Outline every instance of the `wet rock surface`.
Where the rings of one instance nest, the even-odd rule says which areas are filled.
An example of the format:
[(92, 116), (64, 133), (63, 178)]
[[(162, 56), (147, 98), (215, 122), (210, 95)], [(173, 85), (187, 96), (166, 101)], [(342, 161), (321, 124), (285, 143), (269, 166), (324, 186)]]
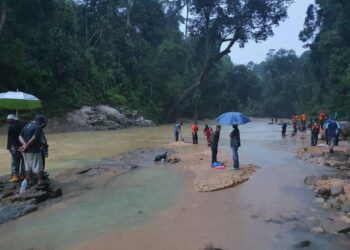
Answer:
[(8, 181), (10, 177), (8, 176), (2, 176), (0, 179), (0, 185), (1, 189), (0, 194), (0, 224), (2, 224), (20, 217), (37, 210), (40, 208), (42, 203), (55, 198), (62, 196), (62, 190), (57, 183), (51, 183), (46, 177), (46, 181), (47, 187), (43, 190), (37, 190), (37, 186), (28, 187), (24, 193), (19, 193), (20, 187), (20, 183), (9, 183)]
[(126, 128), (131, 127), (148, 127), (155, 126), (155, 123), (153, 121), (145, 119), (138, 111), (134, 110), (127, 109), (122, 107), (112, 107), (105, 105), (99, 105), (94, 107), (90, 106), (85, 106), (77, 110), (72, 111), (65, 116), (50, 119), (50, 122), (47, 129), (50, 131), (59, 132), (84, 131), (99, 130), (114, 130)]
[(334, 152), (330, 154), (328, 147), (325, 145), (321, 145), (323, 146), (307, 147), (302, 149), (297, 152), (297, 157), (306, 161), (316, 164), (334, 168), (342, 170), (350, 170), (350, 146), (342, 146), (336, 147)]

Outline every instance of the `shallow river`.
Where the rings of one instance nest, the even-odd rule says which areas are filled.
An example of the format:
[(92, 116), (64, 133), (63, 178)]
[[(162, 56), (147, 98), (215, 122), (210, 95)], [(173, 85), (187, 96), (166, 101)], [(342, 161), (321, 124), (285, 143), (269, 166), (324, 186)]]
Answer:
[[(280, 249), (289, 249), (294, 244), (303, 240), (313, 241), (310, 249), (349, 249), (348, 238), (340, 236), (317, 235), (304, 228), (308, 217), (313, 217), (325, 226), (332, 227), (328, 221), (329, 215), (313, 202), (313, 193), (302, 183), (306, 175), (329, 173), (329, 169), (308, 164), (294, 157), (295, 150), (307, 143), (303, 139), (287, 137), (283, 139), (280, 134), (280, 126), (267, 124), (267, 120), (257, 120), (241, 127), (242, 146), (240, 153), (241, 163), (254, 163), (262, 168), (246, 183), (237, 187), (219, 192), (196, 195), (199, 203), (206, 199), (226, 204), (209, 205), (202, 213), (218, 213), (210, 226), (201, 221), (203, 226), (219, 231), (207, 234), (199, 227), (197, 232), (168, 236), (164, 231), (164, 237), (174, 237), (179, 243), (177, 247), (171, 247), (167, 249), (199, 249), (205, 242), (217, 244), (225, 249), (245, 250)], [(135, 171), (113, 178), (102, 188), (40, 210), (17, 220), (0, 226), (0, 249), (66, 249), (111, 234), (116, 234), (149, 224), (152, 232), (152, 223), (157, 220), (158, 216), (176, 206), (178, 202), (186, 197), (186, 190), (183, 186), (184, 178), (182, 171), (176, 168), (152, 167)], [(132, 149), (143, 147), (158, 146), (172, 140), (172, 126), (168, 125), (152, 128), (130, 129), (117, 131), (53, 134), (47, 135), (50, 146), (50, 152), (47, 169), (53, 176), (63, 169), (92, 165), (106, 157), (113, 156)], [(0, 174), (6, 174), (9, 170), (9, 155), (4, 149), (0, 154)], [(224, 127), (222, 132), (221, 149), (229, 152), (228, 141), (229, 127)], [(166, 249), (161, 244), (157, 245), (157, 239), (150, 239), (142, 249)], [(190, 141), (190, 127), (185, 125), (183, 134), (186, 139)], [(188, 221), (183, 226), (190, 230), (192, 224)], [(200, 132), (200, 143), (206, 143)], [(203, 242), (192, 242), (191, 237)], [(123, 245), (124, 249), (137, 249), (130, 247)], [(204, 240), (199, 236), (203, 233)], [(120, 249), (115, 247), (107, 249)]]

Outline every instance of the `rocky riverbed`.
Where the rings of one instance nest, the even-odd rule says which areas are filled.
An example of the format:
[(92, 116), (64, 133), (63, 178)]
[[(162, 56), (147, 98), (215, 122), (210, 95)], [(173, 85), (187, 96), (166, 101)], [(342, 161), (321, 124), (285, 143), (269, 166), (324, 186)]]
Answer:
[(144, 118), (144, 116), (137, 111), (123, 107), (113, 107), (105, 105), (100, 105), (96, 106), (84, 106), (65, 115), (58, 117), (50, 119), (48, 125), (48, 131), (61, 132), (83, 131), (100, 130), (114, 130), (126, 128), (131, 127), (148, 127), (155, 126), (155, 123), (152, 121)]
[(302, 149), (297, 152), (297, 157), (306, 161), (323, 166), (334, 168), (335, 172), (331, 175), (313, 176), (307, 176), (305, 179), (305, 184), (310, 186), (315, 193), (315, 202), (320, 204), (323, 208), (332, 210), (332, 211), (337, 212), (337, 216), (332, 219), (349, 225), (343, 229), (337, 231), (339, 233), (350, 233), (350, 148), (348, 143), (344, 142), (342, 145), (336, 148), (335, 152), (329, 153), (328, 147), (326, 145), (322, 145), (314, 147), (307, 147)]
[(58, 197), (62, 196), (62, 190), (57, 182), (50, 181), (47, 175), (45, 179), (48, 188), (38, 190), (36, 186), (32, 186), (28, 187), (26, 191), (20, 194), (20, 183), (12, 183), (8, 182), (10, 176), (2, 176), (0, 179), (0, 224), (16, 219), (53, 203), (59, 201)]

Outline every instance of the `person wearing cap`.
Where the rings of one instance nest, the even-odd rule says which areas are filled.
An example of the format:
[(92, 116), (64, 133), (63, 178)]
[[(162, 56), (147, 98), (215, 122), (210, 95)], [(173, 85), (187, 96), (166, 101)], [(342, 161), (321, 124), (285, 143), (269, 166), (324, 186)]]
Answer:
[(21, 152), (18, 150), (21, 145), (19, 138), (20, 133), (23, 128), (25, 124), (20, 121), (17, 117), (17, 116), (13, 114), (9, 114), (7, 117), (7, 122), (9, 123), (8, 134), (7, 144), (7, 148), (11, 154), (11, 177), (10, 182), (16, 182), (20, 180), (18, 179), (24, 178), (25, 174), (25, 171), (23, 159)]
[(43, 164), (41, 152), (43, 132), (43, 127), (46, 125), (47, 119), (44, 115), (37, 115), (33, 121), (29, 123), (25, 126), (20, 134), (19, 139), (22, 145), (19, 150), (23, 153), (24, 163), (25, 165), (26, 177), (29, 182), (29, 184), (33, 184), (32, 173), (36, 174), (38, 182), (37, 184), (40, 188), (40, 186), (45, 186), (43, 179)]
[(238, 149), (241, 145), (240, 137), (240, 133), (238, 128), (238, 124), (234, 124), (232, 125), (233, 129), (232, 132), (230, 134), (230, 145), (232, 150), (233, 158), (233, 165), (232, 169), (234, 170), (238, 170), (239, 168), (239, 162)]

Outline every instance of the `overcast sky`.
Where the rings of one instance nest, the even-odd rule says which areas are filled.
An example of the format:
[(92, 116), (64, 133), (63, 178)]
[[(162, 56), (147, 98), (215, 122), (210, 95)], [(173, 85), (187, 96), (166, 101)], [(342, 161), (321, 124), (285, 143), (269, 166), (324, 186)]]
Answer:
[(232, 60), (236, 64), (246, 64), (251, 61), (258, 63), (264, 60), (268, 51), (271, 49), (275, 49), (277, 50), (281, 48), (288, 49), (292, 49), (296, 51), (297, 55), (302, 54), (305, 50), (302, 46), (302, 42), (298, 38), (299, 32), (302, 30), (306, 13), (307, 7), (315, 0), (295, 0), (295, 3), (289, 7), (288, 12), (288, 19), (277, 27), (274, 30), (275, 36), (271, 37), (266, 41), (259, 43), (255, 43), (253, 40), (247, 43), (244, 48), (240, 48), (237, 46), (234, 47), (230, 55)]

